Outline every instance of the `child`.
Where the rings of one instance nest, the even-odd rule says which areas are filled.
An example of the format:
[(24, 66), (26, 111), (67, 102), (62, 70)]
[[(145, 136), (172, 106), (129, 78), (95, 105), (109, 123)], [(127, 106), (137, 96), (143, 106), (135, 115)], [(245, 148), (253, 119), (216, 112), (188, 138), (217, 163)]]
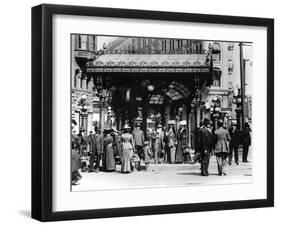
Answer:
[(149, 141), (145, 141), (144, 144), (143, 152), (144, 154), (145, 170), (147, 170), (150, 163), (150, 160), (152, 156), (152, 152), (149, 146)]
[(133, 170), (136, 169), (139, 171), (140, 169), (140, 158), (139, 157), (136, 153), (132, 155), (131, 160), (131, 165), (132, 163), (131, 168), (132, 172)]

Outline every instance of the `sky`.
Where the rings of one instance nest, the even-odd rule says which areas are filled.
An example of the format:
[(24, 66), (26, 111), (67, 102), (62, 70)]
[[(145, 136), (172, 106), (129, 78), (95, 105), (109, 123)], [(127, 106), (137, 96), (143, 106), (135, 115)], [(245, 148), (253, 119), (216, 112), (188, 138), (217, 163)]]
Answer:
[(99, 50), (103, 48), (103, 44), (105, 43), (107, 44), (111, 42), (117, 38), (118, 37), (106, 36), (97, 36), (97, 50)]

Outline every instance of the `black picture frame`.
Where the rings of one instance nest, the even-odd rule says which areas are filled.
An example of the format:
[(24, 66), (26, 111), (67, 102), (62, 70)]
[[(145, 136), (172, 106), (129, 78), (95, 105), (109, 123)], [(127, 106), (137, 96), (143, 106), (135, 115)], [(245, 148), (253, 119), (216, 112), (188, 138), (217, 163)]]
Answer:
[[(274, 19), (261, 18), (209, 15), (171, 12), (151, 11), (125, 9), (92, 7), (57, 5), (43, 4), (32, 8), (32, 218), (42, 221), (71, 220), (76, 219), (116, 217), (142, 215), (161, 214), (203, 211), (225, 210), (249, 208), (270, 207), (274, 206)], [(53, 212), (52, 207), (52, 113), (53, 108), (52, 102), (52, 19), (54, 14), (71, 15), (92, 16), (116, 18), (141, 19), (154, 20), (205, 23), (233, 25), (241, 25), (266, 27), (267, 33), (267, 132), (267, 198), (254, 200), (217, 202), (205, 203), (152, 206), (90, 210), (77, 210), (61, 212)]]

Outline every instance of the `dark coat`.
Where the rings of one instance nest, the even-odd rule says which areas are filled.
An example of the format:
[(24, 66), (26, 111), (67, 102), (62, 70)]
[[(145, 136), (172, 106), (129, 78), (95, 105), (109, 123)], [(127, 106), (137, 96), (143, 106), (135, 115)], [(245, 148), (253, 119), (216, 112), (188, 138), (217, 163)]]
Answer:
[(187, 133), (186, 129), (182, 129), (184, 130), (179, 131), (177, 135), (177, 141), (176, 158), (176, 162), (183, 162), (184, 160), (183, 154), (185, 153), (185, 148), (186, 150), (188, 146), (187, 139)]
[(98, 153), (101, 153), (103, 150), (103, 135), (99, 134), (95, 134), (94, 137), (95, 135), (96, 143), (96, 148)]
[(213, 144), (213, 136), (209, 129), (207, 127), (203, 126), (200, 130), (199, 135), (199, 149), (201, 154), (207, 152), (209, 154), (211, 152)]
[(200, 145), (200, 136), (201, 128), (199, 127), (195, 129), (194, 134), (194, 139), (195, 137), (194, 142), (194, 146), (196, 154), (198, 151), (199, 153)]
[(78, 154), (76, 149), (72, 149), (72, 155), (71, 168), (72, 172), (79, 171), (77, 170), (81, 168), (81, 160), (79, 154)]
[(94, 134), (90, 135), (88, 137), (89, 150), (91, 154), (92, 152), (92, 154), (96, 152), (97, 151), (96, 142), (96, 138)]
[(229, 130), (229, 134), (231, 138), (230, 143), (229, 142), (230, 147), (238, 148), (236, 147), (241, 144), (241, 132), (238, 128), (230, 127)]
[(250, 146), (251, 144), (251, 138), (250, 133), (248, 129), (243, 129), (241, 133), (241, 141), (243, 146)]

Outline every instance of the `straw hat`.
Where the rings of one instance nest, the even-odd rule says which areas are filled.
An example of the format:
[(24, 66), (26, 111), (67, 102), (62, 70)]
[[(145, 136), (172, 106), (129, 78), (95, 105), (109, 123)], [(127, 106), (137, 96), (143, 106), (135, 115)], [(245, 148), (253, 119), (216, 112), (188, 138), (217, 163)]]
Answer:
[(186, 120), (183, 120), (179, 122), (179, 125), (184, 126), (188, 125), (187, 124)]
[(169, 125), (175, 125), (176, 124), (175, 120), (170, 120), (166, 123)]
[(123, 129), (131, 129), (131, 127), (127, 124), (126, 124)]

